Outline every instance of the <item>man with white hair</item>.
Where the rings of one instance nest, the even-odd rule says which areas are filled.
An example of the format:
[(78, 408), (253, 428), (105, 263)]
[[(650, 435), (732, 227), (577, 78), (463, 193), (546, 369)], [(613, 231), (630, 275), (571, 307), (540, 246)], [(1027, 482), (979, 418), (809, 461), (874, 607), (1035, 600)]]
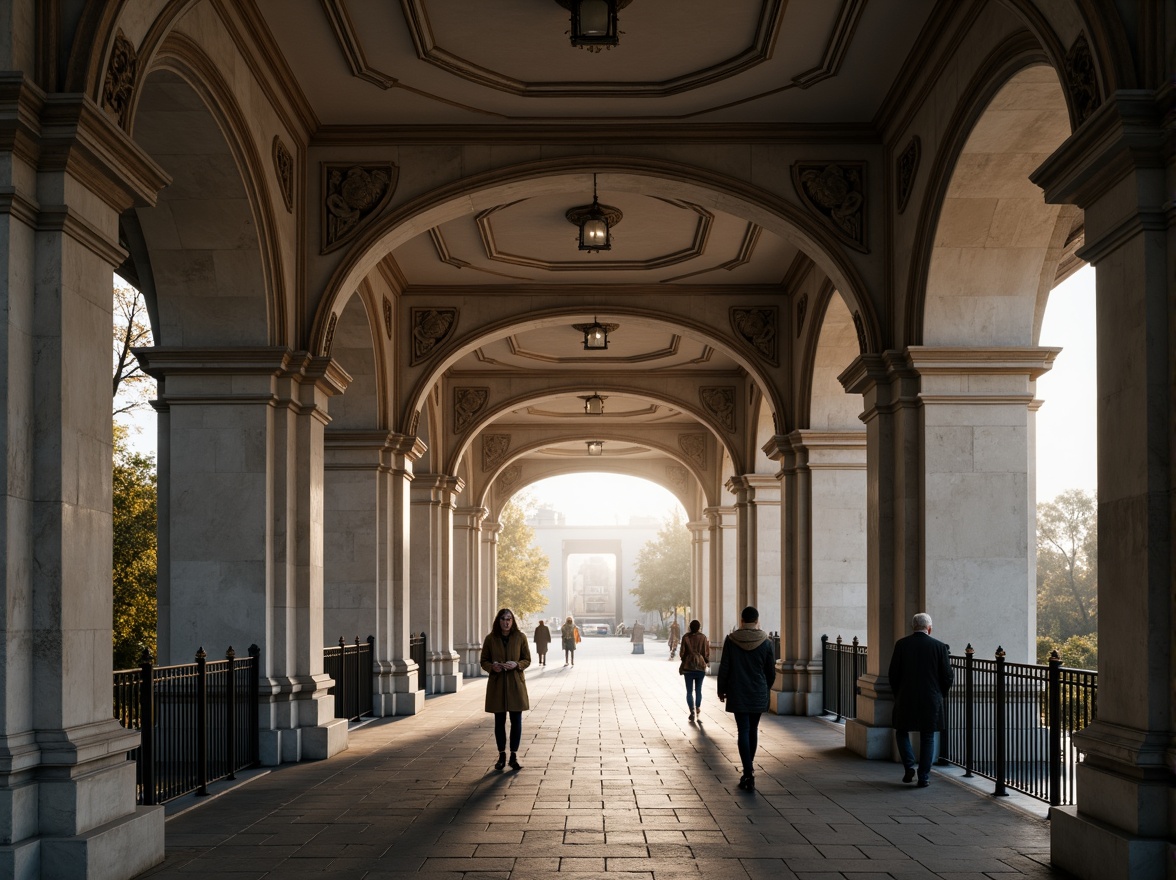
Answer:
[(927, 613), (917, 613), (912, 620), (912, 634), (896, 641), (889, 668), (889, 681), (895, 696), (893, 720), (898, 751), (905, 769), (903, 783), (909, 783), (916, 777), (915, 757), (910, 738), (911, 730), (920, 732), (920, 744), (917, 774), (917, 786), (923, 788), (929, 786), (929, 774), (935, 751), (936, 732), (945, 728), (945, 698), (953, 682), (953, 671), (950, 665), (947, 645), (931, 637), (932, 619)]

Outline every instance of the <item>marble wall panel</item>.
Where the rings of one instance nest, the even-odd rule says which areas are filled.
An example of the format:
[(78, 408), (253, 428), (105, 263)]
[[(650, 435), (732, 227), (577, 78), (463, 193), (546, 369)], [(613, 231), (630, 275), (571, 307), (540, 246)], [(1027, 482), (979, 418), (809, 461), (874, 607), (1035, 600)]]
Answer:
[(1035, 603), (1027, 582), (1024, 556), (999, 556), (992, 554), (971, 558), (928, 558), (926, 571), (927, 591), (927, 610), (934, 620), (934, 636), (951, 645), (953, 654), (961, 654), (969, 643), (975, 648), (977, 657), (992, 659), (997, 646), (1004, 647), (1009, 662), (1034, 662), (1036, 620)]

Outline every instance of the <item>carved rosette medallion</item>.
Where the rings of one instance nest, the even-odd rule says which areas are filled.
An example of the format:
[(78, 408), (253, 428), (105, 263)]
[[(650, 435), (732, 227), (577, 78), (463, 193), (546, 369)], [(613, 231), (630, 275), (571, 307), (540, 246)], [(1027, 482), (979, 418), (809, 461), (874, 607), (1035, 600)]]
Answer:
[(798, 301), (797, 306), (796, 334), (799, 339), (803, 328), (807, 310), (808, 300), (808, 293), (802, 295)]
[(321, 218), (322, 253), (326, 253), (338, 247), (353, 236), (374, 216), (380, 211), (395, 190), (399, 171), (398, 166), (391, 163), (371, 165), (321, 163), (322, 193), (323, 200)]
[(488, 400), (489, 388), (460, 387), (453, 390), (453, 405), (454, 427), (455, 432), (460, 433), (467, 429), (473, 421), (476, 414), (484, 408)]
[(767, 361), (773, 366), (778, 366), (777, 341), (778, 309), (774, 307), (736, 308), (730, 309), (730, 318), (733, 329)]
[(702, 433), (680, 434), (678, 438), (679, 446), (684, 454), (702, 470), (706, 470), (706, 434)]
[(326, 357), (330, 356), (333, 343), (333, 337), (337, 325), (338, 317), (337, 313), (332, 312), (329, 320), (324, 338), (322, 356)]
[(275, 135), (272, 144), (272, 159), (281, 194), (288, 213), (292, 212), (294, 189), (294, 163), (292, 155), (279, 136)]
[(412, 352), (411, 365), (415, 365), (431, 356), (451, 335), (457, 324), (458, 310), (453, 308), (423, 308), (413, 307), (410, 311), (410, 321), (412, 337)]
[(388, 340), (392, 339), (393, 327), (393, 309), (390, 300), (384, 295), (382, 302), (383, 317)]
[(836, 163), (797, 162), (792, 167), (794, 187), (806, 207), (824, 221), (840, 239), (861, 252), (868, 253), (866, 226), (866, 162), (845, 161)]
[(703, 387), (699, 389), (700, 400), (706, 409), (713, 414), (724, 429), (731, 433), (736, 432), (736, 421), (735, 417), (736, 403), (736, 391), (735, 387)]
[(918, 136), (914, 136), (898, 158), (896, 164), (897, 209), (899, 213), (904, 212), (912, 192), (921, 154), (921, 142)]
[(510, 446), (511, 436), (504, 434), (490, 434), (482, 436), (482, 471), (491, 471), (505, 456)]
[(855, 311), (852, 316), (855, 329), (857, 336), (859, 347), (859, 353), (865, 355), (868, 350), (867, 338), (863, 321), (859, 312)]
[(502, 488), (508, 491), (517, 484), (522, 474), (522, 468), (518, 465), (511, 465), (503, 470), (498, 480)]
[(679, 491), (684, 492), (688, 489), (689, 477), (689, 471), (684, 467), (676, 465), (666, 465), (666, 472), (667, 481)]
[(105, 77), (102, 92), (102, 107), (113, 114), (121, 128), (126, 128), (127, 113), (137, 77), (137, 51), (120, 28), (116, 34)]
[(1094, 61), (1085, 33), (1080, 33), (1068, 52), (1064, 62), (1064, 72), (1071, 99), (1071, 110), (1075, 129), (1085, 122), (1101, 104), (1102, 97)]

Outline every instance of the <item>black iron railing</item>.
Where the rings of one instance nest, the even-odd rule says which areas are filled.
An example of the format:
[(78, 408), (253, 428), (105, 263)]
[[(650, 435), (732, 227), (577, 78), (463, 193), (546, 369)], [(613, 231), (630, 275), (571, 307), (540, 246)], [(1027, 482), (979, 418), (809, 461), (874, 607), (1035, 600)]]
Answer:
[(335, 717), (353, 720), (372, 714), (374, 679), (373, 656), (374, 636), (369, 636), (366, 642), (361, 643), (357, 635), (353, 645), (347, 645), (342, 635), (337, 646), (324, 649), (324, 671), (335, 681), (328, 693), (334, 696)]
[(1096, 718), (1097, 672), (1063, 667), (1055, 650), (1046, 666), (1006, 662), (1004, 651), (998, 648), (994, 661), (977, 659), (970, 644), (963, 657), (950, 657), (956, 680), (947, 700), (948, 728), (942, 758), (965, 769), (965, 776), (978, 775), (995, 781), (995, 795), (1006, 795), (1009, 788), (1054, 805), (1076, 803), (1075, 774), (1081, 759), (1072, 737)]
[(781, 658), (781, 637), (779, 632), (769, 632), (769, 638), (772, 644), (774, 653), (774, 659), (778, 662)]
[(426, 651), (426, 635), (423, 631), (418, 635), (410, 633), (409, 646), (409, 658), (418, 665), (418, 689), (422, 691), (426, 689), (427, 656)]
[(857, 680), (866, 670), (866, 646), (859, 643), (859, 639), (855, 636), (849, 644), (844, 643), (840, 635), (831, 643), (827, 635), (822, 635), (823, 697), (824, 713), (836, 715), (835, 721), (856, 717), (858, 687)]
[(114, 716), (124, 727), (141, 731), (141, 745), (129, 754), (136, 762), (138, 804), (157, 805), (188, 793), (207, 794), (207, 783), (221, 779), (234, 778), (237, 771), (256, 765), (259, 760), (259, 649), (254, 644), (247, 659), (238, 659), (230, 646), (224, 660), (208, 661), (201, 647), (193, 664), (157, 667), (146, 651), (139, 669), (115, 671), (113, 679)]

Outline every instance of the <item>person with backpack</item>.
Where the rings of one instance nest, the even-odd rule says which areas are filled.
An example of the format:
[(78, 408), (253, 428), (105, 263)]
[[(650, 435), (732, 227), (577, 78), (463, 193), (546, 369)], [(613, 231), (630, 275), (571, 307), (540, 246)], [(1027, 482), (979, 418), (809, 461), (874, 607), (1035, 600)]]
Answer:
[(688, 706), (690, 722), (694, 723), (701, 706), (702, 686), (710, 660), (710, 645), (706, 635), (701, 632), (701, 622), (696, 619), (690, 622), (688, 633), (681, 639), (680, 650), (680, 673), (684, 676), (686, 685), (686, 701)]

